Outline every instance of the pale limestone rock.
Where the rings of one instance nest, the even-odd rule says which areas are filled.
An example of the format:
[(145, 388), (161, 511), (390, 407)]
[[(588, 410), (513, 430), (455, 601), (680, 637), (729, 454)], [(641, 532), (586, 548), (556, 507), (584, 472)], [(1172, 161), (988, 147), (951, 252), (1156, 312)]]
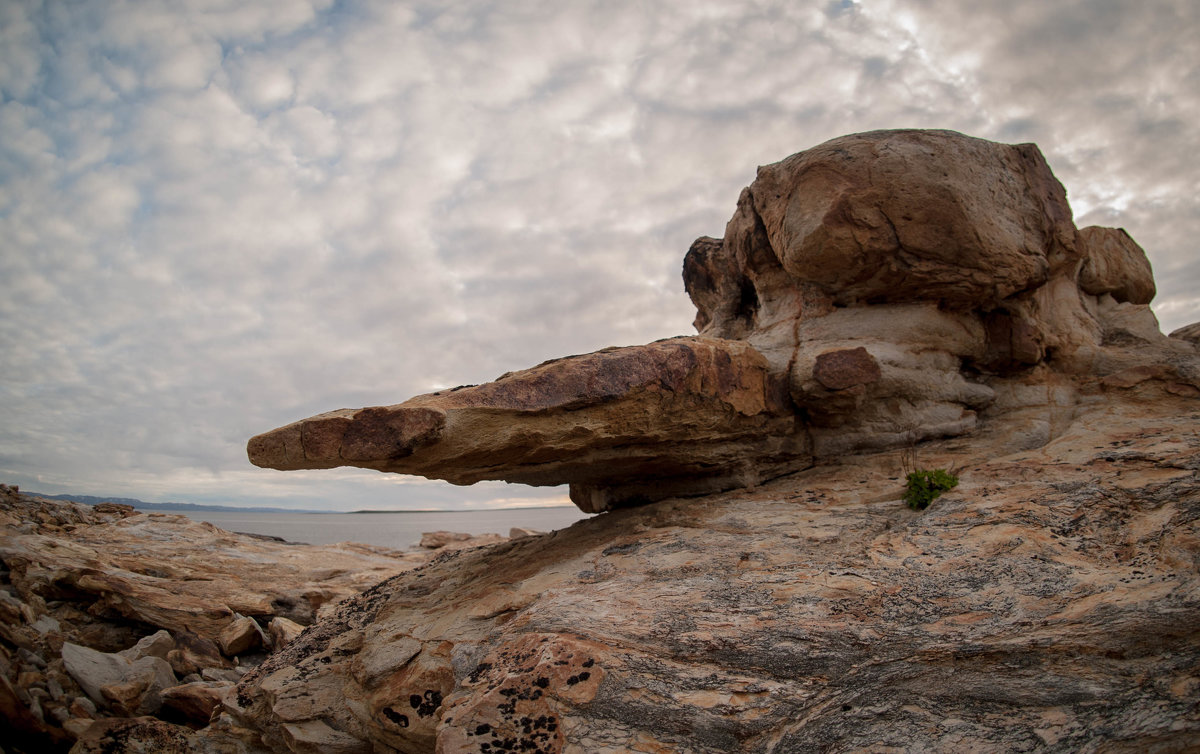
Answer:
[(146, 657), (156, 657), (166, 660), (170, 652), (176, 649), (175, 641), (169, 632), (163, 629), (141, 639), (132, 647), (118, 652), (119, 655), (133, 661)]
[(160, 691), (176, 684), (176, 679), (169, 665), (162, 658), (147, 656), (133, 661), (121, 655), (100, 652), (67, 642), (62, 647), (62, 659), (66, 670), (94, 703), (113, 709), (124, 715), (149, 714), (155, 712), (161, 705)]
[(304, 631), (304, 626), (283, 617), (275, 617), (269, 622), (268, 629), (271, 648), (276, 651), (285, 647)]
[(112, 710), (120, 715), (131, 716), (157, 713), (162, 704), (161, 694), (164, 690), (177, 684), (177, 680), (169, 664), (161, 658), (149, 656), (131, 662), (129, 668), (120, 682), (102, 686), (99, 690)]
[(107, 706), (108, 702), (101, 691), (101, 687), (122, 683), (132, 663), (128, 659), (118, 655), (100, 652), (89, 648), (66, 642), (62, 648), (62, 658), (66, 671), (95, 704)]

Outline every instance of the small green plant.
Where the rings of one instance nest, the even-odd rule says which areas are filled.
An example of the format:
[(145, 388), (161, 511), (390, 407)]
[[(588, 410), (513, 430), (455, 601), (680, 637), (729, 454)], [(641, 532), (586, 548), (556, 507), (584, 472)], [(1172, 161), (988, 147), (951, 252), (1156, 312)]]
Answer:
[(931, 502), (943, 493), (957, 486), (960, 481), (953, 466), (949, 469), (928, 469), (918, 466), (915, 444), (910, 446), (901, 453), (901, 461), (902, 469), (906, 476), (906, 487), (903, 499), (908, 506), (915, 510), (925, 510)]
[(939, 468), (930, 470), (926, 469), (918, 469), (908, 473), (906, 479), (906, 490), (903, 498), (909, 507), (915, 510), (923, 510), (942, 493), (951, 489), (958, 485), (959, 481), (958, 477), (951, 471)]

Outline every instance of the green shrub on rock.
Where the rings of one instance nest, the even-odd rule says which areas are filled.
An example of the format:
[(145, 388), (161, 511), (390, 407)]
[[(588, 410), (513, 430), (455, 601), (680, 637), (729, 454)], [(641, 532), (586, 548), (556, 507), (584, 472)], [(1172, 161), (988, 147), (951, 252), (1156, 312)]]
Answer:
[(908, 473), (906, 480), (906, 490), (903, 498), (909, 507), (915, 510), (923, 510), (942, 493), (951, 489), (958, 485), (959, 481), (958, 477), (953, 473), (944, 469), (918, 469)]

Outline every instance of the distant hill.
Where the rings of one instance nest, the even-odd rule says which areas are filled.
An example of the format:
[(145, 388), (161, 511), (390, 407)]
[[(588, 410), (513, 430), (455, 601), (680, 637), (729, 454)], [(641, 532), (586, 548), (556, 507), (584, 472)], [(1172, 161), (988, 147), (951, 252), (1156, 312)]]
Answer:
[(201, 512), (248, 512), (271, 513), (328, 513), (332, 511), (295, 509), (272, 507), (248, 507), (179, 503), (175, 502), (153, 503), (131, 498), (78, 495), (69, 494), (51, 495), (31, 491), (21, 490), (27, 494), (54, 500), (74, 501), (90, 505), (96, 505), (102, 503), (117, 503), (131, 506), (138, 510), (190, 513)]

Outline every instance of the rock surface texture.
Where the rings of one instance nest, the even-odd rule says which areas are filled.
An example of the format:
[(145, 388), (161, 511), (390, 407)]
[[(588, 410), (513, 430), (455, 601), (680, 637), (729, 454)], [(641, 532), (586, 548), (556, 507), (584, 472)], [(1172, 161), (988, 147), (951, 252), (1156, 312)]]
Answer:
[(752, 486), (849, 452), (900, 446), (931, 438), (956, 436), (1021, 415), (1028, 428), (1010, 439), (1031, 448), (1063, 431), (1080, 402), (1106, 377), (1126, 381), (1142, 374), (1185, 396), (1199, 393), (1200, 377), (1188, 335), (1166, 339), (1147, 305), (1156, 291), (1146, 254), (1122, 229), (1075, 227), (1065, 193), (1035, 145), (1001, 145), (944, 131), (885, 131), (842, 137), (760, 169), (756, 180), (744, 190), (723, 238), (698, 239), (684, 259), (684, 283), (697, 308), (698, 335), (560, 359), (480, 385), (425, 395), (394, 406), (333, 411), (254, 437), (247, 448), (252, 463), (276, 469), (302, 469), (352, 465), (467, 484), (489, 478), (536, 485), (570, 484), (573, 502), (590, 512)]
[(1135, 389), (1116, 389), (1116, 394), (1083, 407), (1059, 437), (1039, 448), (1003, 453), (972, 438), (932, 441), (918, 451), (927, 466), (958, 466), (961, 483), (921, 514), (904, 507), (898, 454), (877, 452), (827, 464), (745, 491), (613, 511), (557, 532), (466, 553), (399, 576), (348, 602), (296, 642), (251, 672), (226, 703), (231, 726), (255, 729), (269, 749), (297, 752), (293, 730), (314, 731), (348, 751), (453, 752), (668, 752), (1037, 751), (1078, 752), (1189, 751), (1200, 744), (1200, 400), (1162, 394), (1148, 400)]

